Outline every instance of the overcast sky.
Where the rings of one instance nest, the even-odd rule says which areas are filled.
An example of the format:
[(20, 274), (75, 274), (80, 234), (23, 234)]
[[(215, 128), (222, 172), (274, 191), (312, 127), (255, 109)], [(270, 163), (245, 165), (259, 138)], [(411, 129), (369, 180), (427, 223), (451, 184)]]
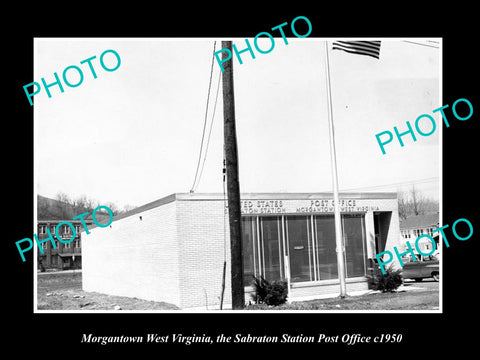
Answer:
[[(60, 191), (74, 197), (84, 194), (102, 203), (113, 202), (119, 206), (144, 204), (175, 192), (189, 192), (194, 179), (202, 135), (214, 40), (221, 49), (220, 39), (119, 39), (40, 38), (35, 40), (35, 82), (44, 77), (47, 83), (54, 82), (53, 72), (61, 76), (66, 66), (75, 65), (83, 69), (84, 82), (75, 88), (64, 86), (64, 94), (56, 87), (51, 88), (52, 97), (48, 98), (44, 89), (34, 98), (36, 191), (50, 198)], [(417, 136), (417, 142), (404, 136), (405, 146), (401, 148), (396, 140), (385, 147), (388, 154), (382, 155), (374, 134), (397, 127), (406, 131), (405, 121), (415, 122), (417, 117), (441, 106), (441, 39), (407, 39), (416, 42), (440, 47), (423, 46), (396, 39), (382, 39), (380, 60), (335, 50), (330, 52), (333, 107), (336, 140), (338, 173), (340, 191), (354, 189), (361, 191), (394, 191), (410, 188), (412, 183), (430, 197), (439, 199), (441, 121), (436, 113), (437, 131), (429, 137)], [(244, 53), (242, 66), (234, 59), (234, 78), (241, 192), (309, 192), (332, 190), (329, 147), (323, 38), (290, 38), (287, 46), (281, 38), (276, 38), (275, 48), (268, 54), (256, 53), (256, 60)], [(220, 89), (205, 166), (196, 192), (222, 192), (223, 120), (222, 93)], [(106, 72), (100, 66), (99, 57), (107, 49), (114, 49), (121, 56), (121, 65), (116, 71)], [(207, 132), (211, 121), (220, 70), (215, 63), (211, 88)], [(87, 65), (79, 62), (96, 55), (97, 59), (92, 61), (98, 77), (94, 80)], [(233, 42), (243, 49), (244, 39), (238, 38)]]

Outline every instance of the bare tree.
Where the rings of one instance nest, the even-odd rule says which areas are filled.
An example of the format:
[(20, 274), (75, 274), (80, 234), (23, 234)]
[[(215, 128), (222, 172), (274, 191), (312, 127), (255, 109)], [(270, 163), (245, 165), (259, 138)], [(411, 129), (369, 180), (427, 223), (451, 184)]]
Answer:
[(90, 198), (85, 195), (80, 195), (79, 197), (74, 199), (74, 205), (78, 210), (91, 212), (98, 206), (96, 201)]
[(89, 211), (93, 211), (95, 208), (99, 206), (99, 205), (98, 201), (94, 200), (95, 199), (88, 198), (86, 202), (86, 206)]
[(86, 195), (81, 195), (78, 197), (73, 199), (73, 204), (75, 208), (80, 209), (84, 212), (87, 208), (86, 203), (87, 205), (87, 199)]
[(425, 198), (419, 192), (415, 190), (415, 186), (413, 185), (412, 184), (412, 189), (410, 193), (411, 195), (412, 210), (414, 215), (424, 214), (423, 204), (424, 206)]
[(98, 201), (88, 197), (85, 195), (81, 195), (75, 198), (71, 197), (67, 194), (60, 191), (55, 195), (55, 200), (57, 200), (55, 212), (59, 214), (63, 218), (71, 218), (81, 213), (86, 212), (92, 213), (94, 209), (100, 205), (104, 205), (110, 208), (115, 216), (116, 215), (122, 212), (117, 205), (112, 202), (105, 204), (100, 204)]
[(65, 193), (61, 191), (60, 191), (56, 194), (55, 199), (57, 200), (66, 203), (70, 203), (70, 197)]
[(116, 215), (120, 213), (120, 211), (116, 204), (115, 204), (112, 202), (108, 202), (108, 203), (104, 205), (107, 206), (112, 211), (113, 215)]
[(412, 189), (408, 192), (400, 192), (398, 195), (398, 207), (399, 215), (401, 219), (405, 219), (410, 216), (421, 215), (429, 213), (434, 213), (439, 211), (439, 205), (438, 201), (433, 200), (426, 197), (412, 185)]
[(410, 203), (405, 193), (401, 191), (398, 195), (398, 205), (399, 217), (404, 220), (409, 216), (410, 212)]
[(61, 191), (56, 194), (55, 199), (57, 200), (56, 205), (56, 210), (59, 215), (63, 218), (68, 218), (72, 216), (72, 203), (73, 203), (70, 197), (65, 193)]

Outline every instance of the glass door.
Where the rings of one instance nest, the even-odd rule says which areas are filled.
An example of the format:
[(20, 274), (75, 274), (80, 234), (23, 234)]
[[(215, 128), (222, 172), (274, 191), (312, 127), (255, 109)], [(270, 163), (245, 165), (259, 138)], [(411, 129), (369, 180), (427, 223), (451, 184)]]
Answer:
[(311, 281), (313, 276), (313, 257), (311, 237), (308, 222), (308, 218), (304, 216), (286, 216), (286, 232), (288, 248), (290, 268), (290, 278), (291, 282)]
[(335, 234), (334, 215), (315, 215), (314, 219), (316, 242), (317, 276), (319, 280), (337, 279), (338, 277), (337, 259), (336, 248)]

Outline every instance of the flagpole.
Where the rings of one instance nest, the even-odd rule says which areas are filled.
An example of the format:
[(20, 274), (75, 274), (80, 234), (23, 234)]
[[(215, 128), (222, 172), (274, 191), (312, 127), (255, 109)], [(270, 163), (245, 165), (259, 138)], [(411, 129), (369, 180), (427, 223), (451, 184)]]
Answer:
[(338, 188), (338, 183), (336, 159), (333, 118), (331, 90), (330, 73), (328, 46), (328, 41), (325, 41), (325, 62), (326, 72), (327, 94), (328, 119), (329, 127), (330, 150), (331, 160), (331, 167), (333, 187), (334, 205), (335, 234), (338, 272), (338, 276), (340, 284), (340, 297), (342, 298), (346, 297), (345, 269), (345, 250), (342, 238), (342, 233), (340, 211)]

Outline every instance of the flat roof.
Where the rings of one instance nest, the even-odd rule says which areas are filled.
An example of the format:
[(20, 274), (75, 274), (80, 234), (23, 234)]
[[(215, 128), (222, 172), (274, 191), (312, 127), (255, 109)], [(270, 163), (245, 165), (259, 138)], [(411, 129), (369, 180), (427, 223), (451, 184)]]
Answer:
[[(321, 199), (333, 199), (333, 192), (318, 192), (316, 193), (241, 193), (240, 198), (257, 200), (255, 199), (289, 200), (298, 200)], [(339, 199), (397, 199), (397, 193), (395, 192), (339, 192)], [(198, 200), (223, 200), (224, 196), (222, 193), (179, 193), (175, 194), (172, 194), (176, 196), (176, 200), (189, 200), (193, 201)]]
[(414, 229), (427, 228), (425, 227), (438, 226), (439, 224), (439, 213), (425, 214), (407, 217), (405, 220), (400, 220), (400, 230)]
[[(82, 222), (81, 220), (65, 219), (56, 219), (50, 220), (46, 219), (48, 220), (37, 220), (37, 225), (44, 225), (48, 223), (55, 223), (57, 224), (63, 222), (68, 222), (74, 224), (81, 224)], [(85, 222), (88, 223), (92, 223), (94, 219), (90, 218), (85, 218)]]
[[(114, 216), (113, 221), (119, 220), (175, 201), (201, 201), (222, 200), (225, 198), (223, 193), (175, 193), (143, 205), (121, 214)], [(319, 192), (317, 193), (241, 193), (240, 198), (252, 200), (260, 199), (265, 200), (271, 199), (276, 200), (298, 200), (321, 199), (333, 199), (333, 192)], [(395, 192), (339, 192), (339, 199), (397, 199), (397, 193)]]

